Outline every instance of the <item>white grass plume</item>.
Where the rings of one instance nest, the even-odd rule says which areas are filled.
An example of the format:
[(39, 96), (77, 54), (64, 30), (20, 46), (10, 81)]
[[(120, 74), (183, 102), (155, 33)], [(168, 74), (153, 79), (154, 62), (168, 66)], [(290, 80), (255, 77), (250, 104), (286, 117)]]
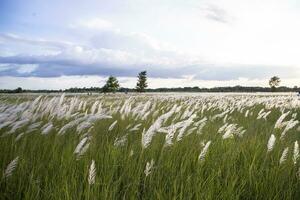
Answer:
[(268, 113), (267, 111), (263, 117), (263, 119), (268, 120), (266, 119), (271, 113), (271, 111), (268, 111)]
[(299, 146), (298, 141), (295, 141), (294, 146), (293, 156), (293, 160), (294, 164), (296, 164), (299, 157)]
[(196, 118), (196, 114), (191, 115), (187, 120), (186, 120), (181, 129), (180, 129), (176, 139), (178, 141), (180, 141), (183, 137), (186, 132), (187, 128), (193, 123), (194, 118)]
[(146, 177), (152, 173), (152, 170), (154, 165), (154, 161), (152, 158), (151, 162), (147, 162), (144, 172), (146, 176)]
[(13, 122), (14, 121), (7, 121), (0, 124), (0, 130), (4, 127), (11, 125)]
[(96, 110), (97, 106), (99, 102), (100, 101), (96, 101), (96, 103), (95, 101), (91, 108), (91, 114), (94, 114)]
[(275, 124), (274, 127), (276, 129), (282, 128), (282, 124), (283, 120), (287, 117), (290, 112), (286, 112), (288, 113), (283, 113), (278, 119)]
[(300, 121), (296, 120), (295, 121), (292, 119), (289, 121), (288, 121), (286, 126), (283, 132), (282, 133), (280, 138), (283, 139), (287, 131), (295, 127), (299, 122)]
[(140, 123), (138, 124), (137, 124), (132, 128), (129, 130), (130, 132), (137, 131), (139, 130), (141, 125), (143, 124)]
[(22, 128), (24, 126), (29, 123), (29, 119), (25, 119), (23, 120), (17, 121), (15, 122), (11, 125), (12, 127), (9, 132), (9, 133), (13, 133), (18, 129)]
[(66, 124), (59, 130), (58, 135), (62, 135), (63, 134), (68, 130), (72, 128), (77, 125), (84, 120), (86, 119), (84, 117), (80, 117), (82, 118), (79, 118), (75, 120), (71, 121)]
[(117, 120), (115, 121), (109, 126), (108, 131), (112, 131), (116, 125), (118, 121)]
[(234, 136), (234, 131), (236, 128), (236, 124), (231, 124), (227, 126), (225, 130), (225, 132), (222, 137), (224, 139), (233, 138)]
[(60, 107), (61, 106), (63, 102), (65, 97), (65, 93), (63, 93), (60, 97), (58, 105), (59, 109)]
[(267, 147), (267, 151), (270, 152), (273, 150), (275, 144), (276, 138), (274, 134), (272, 134), (269, 139), (268, 142)]
[(45, 135), (49, 133), (53, 128), (53, 124), (51, 122), (49, 125), (45, 127), (42, 131), (42, 134)]
[(282, 164), (287, 160), (287, 157), (289, 149), (287, 146), (282, 153), (279, 163)]
[(93, 185), (95, 183), (96, 173), (96, 169), (95, 162), (93, 159), (89, 169), (88, 181), (89, 185)]
[(246, 130), (243, 129), (243, 127), (240, 127), (235, 130), (235, 134), (240, 137), (244, 137), (243, 136), (246, 131)]
[(18, 141), (24, 136), (25, 132), (23, 132), (19, 134), (18, 135), (15, 139), (15, 141)]
[(168, 112), (163, 114), (159, 117), (158, 118), (149, 128), (145, 133), (143, 130), (142, 139), (142, 144), (143, 148), (147, 148), (150, 144), (152, 140), (153, 137), (158, 129), (161, 128), (162, 123), (167, 120), (170, 116), (172, 116), (175, 111), (176, 111), (177, 105), (174, 105), (172, 109)]
[(91, 127), (92, 127), (93, 124), (87, 121), (85, 121), (81, 122), (77, 127), (76, 130), (79, 135), (82, 131), (83, 131)]
[(176, 130), (175, 126), (173, 124), (170, 129), (169, 128), (168, 132), (165, 137), (165, 146), (169, 146), (173, 144), (172, 140), (173, 140)]
[(89, 141), (88, 143), (85, 144), (77, 155), (77, 160), (78, 160), (85, 154), (88, 149), (90, 145)]
[(119, 138), (116, 138), (114, 142), (114, 146), (119, 147), (120, 146), (124, 146), (126, 144), (127, 140), (127, 134)]
[(206, 124), (206, 122), (202, 123), (201, 123), (198, 128), (197, 133), (198, 134), (200, 135), (204, 132), (202, 132), (204, 127)]
[(202, 161), (204, 160), (206, 155), (208, 151), (208, 149), (211, 143), (211, 141), (208, 141), (205, 145), (200, 154), (198, 158), (201, 162)]
[(16, 168), (18, 164), (19, 156), (18, 156), (8, 164), (3, 176), (3, 178), (7, 178), (11, 176), (13, 173), (13, 172)]
[(218, 129), (218, 133), (220, 133), (224, 132), (229, 124), (227, 123), (226, 122), (223, 126)]
[(36, 130), (39, 126), (40, 128), (40, 126), (42, 123), (42, 121), (40, 121), (35, 123), (34, 123), (28, 126), (27, 129), (28, 132)]
[(129, 157), (132, 157), (134, 153), (134, 151), (132, 149), (129, 154)]
[(249, 113), (249, 111), (248, 109), (245, 113), (245, 117), (248, 117)]
[(75, 149), (74, 152), (74, 154), (79, 154), (83, 147), (86, 143), (88, 141), (88, 137), (84, 137), (78, 144)]

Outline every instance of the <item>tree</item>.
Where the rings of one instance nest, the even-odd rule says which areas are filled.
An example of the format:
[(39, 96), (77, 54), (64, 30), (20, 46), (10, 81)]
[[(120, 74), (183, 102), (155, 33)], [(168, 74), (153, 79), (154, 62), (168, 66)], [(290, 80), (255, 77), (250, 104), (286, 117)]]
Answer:
[(143, 71), (138, 74), (138, 79), (136, 87), (137, 92), (145, 92), (145, 90), (148, 86), (147, 81), (147, 72), (145, 71)]
[(15, 93), (22, 93), (23, 91), (21, 87), (17, 87), (19, 88), (15, 89)]
[(102, 91), (105, 93), (109, 92), (113, 92), (113, 93), (117, 91), (119, 89), (119, 85), (118, 81), (115, 77), (111, 76), (109, 76), (109, 78), (107, 80), (105, 85), (103, 86)]
[(273, 92), (275, 92), (277, 86), (279, 86), (280, 82), (281, 81), (279, 77), (275, 76), (274, 76), (269, 80), (269, 84), (271, 88), (272, 93)]

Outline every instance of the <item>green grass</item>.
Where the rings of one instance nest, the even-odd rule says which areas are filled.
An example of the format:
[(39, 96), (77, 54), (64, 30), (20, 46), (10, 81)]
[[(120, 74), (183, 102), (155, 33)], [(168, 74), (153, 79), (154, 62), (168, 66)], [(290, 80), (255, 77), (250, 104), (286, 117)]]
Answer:
[[(88, 151), (79, 159), (72, 153), (85, 132), (77, 135), (76, 128), (69, 129), (64, 135), (57, 135), (58, 129), (69, 120), (53, 120), (54, 125), (57, 129), (52, 131), (47, 135), (41, 135), (41, 129), (24, 135), (19, 141), (14, 141), (18, 134), (26, 131), (28, 126), (23, 127), (10, 135), (5, 134), (10, 128), (6, 127), (0, 130), (0, 168), (3, 173), (10, 161), (19, 155), (19, 163), (12, 176), (5, 179), (1, 172), (0, 193), (1, 199), (99, 199), (222, 199), (300, 199), (300, 180), (297, 175), (300, 159), (296, 165), (292, 162), (292, 154), (294, 142), (300, 138), (299, 132), (294, 128), (288, 131), (284, 140), (279, 139), (282, 130), (274, 130), (274, 125), (281, 113), (279, 108), (272, 108), (272, 113), (265, 119), (256, 120), (257, 114), (264, 105), (259, 103), (249, 107), (242, 112), (236, 110), (230, 114), (229, 123), (235, 123), (247, 130), (243, 137), (239, 137), (223, 140), (221, 134), (216, 132), (224, 123), (222, 118), (213, 121), (209, 120), (200, 136), (194, 132), (171, 146), (165, 147), (165, 133), (157, 133), (147, 149), (142, 148), (141, 140), (143, 128), (148, 129), (158, 116), (169, 110), (175, 101), (149, 97), (135, 97), (135, 103), (150, 100), (157, 102), (157, 106), (146, 120), (136, 120), (130, 115), (123, 120), (119, 113), (113, 114), (111, 119), (100, 120), (95, 123), (91, 133), (92, 139)], [(96, 164), (96, 181), (94, 185), (88, 185), (88, 179), (89, 167), (93, 159)], [(196, 111), (198, 121), (205, 116), (209, 118), (215, 114), (222, 113), (217, 109), (201, 112), (201, 107)], [(212, 141), (204, 161), (200, 162), (198, 157), (202, 149), (201, 142)], [(267, 143), (272, 132), (277, 138), (273, 152), (267, 153)], [(123, 102), (124, 98), (100, 97), (105, 107), (115, 102)], [(17, 101), (11, 97), (1, 97), (2, 103), (17, 104), (28, 99), (28, 96)], [(290, 147), (287, 161), (279, 166), (279, 160), (284, 147)], [(114, 147), (114, 140), (124, 135), (128, 134), (127, 141), (124, 146)], [(144, 173), (146, 163), (151, 161), (152, 158), (155, 162), (151, 175), (146, 177)], [(125, 128), (130, 124), (134, 124), (142, 123), (140, 131), (128, 132)], [(109, 133), (108, 128), (115, 120), (119, 120), (117, 126)], [(168, 106), (154, 118), (152, 114), (163, 106)], [(300, 112), (299, 108), (294, 108), (290, 110), (298, 115), (296, 119), (300, 120)], [(245, 119), (244, 114), (248, 108), (254, 114)], [(182, 112), (187, 105), (185, 100), (177, 100), (176, 102), (183, 105)], [(163, 126), (170, 125), (175, 113)], [(44, 125), (48, 122), (49, 118), (45, 116), (42, 120)], [(90, 98), (89, 108), (95, 100)], [(290, 113), (286, 120), (292, 118)], [(87, 99), (87, 97), (80, 97), (80, 99)]]

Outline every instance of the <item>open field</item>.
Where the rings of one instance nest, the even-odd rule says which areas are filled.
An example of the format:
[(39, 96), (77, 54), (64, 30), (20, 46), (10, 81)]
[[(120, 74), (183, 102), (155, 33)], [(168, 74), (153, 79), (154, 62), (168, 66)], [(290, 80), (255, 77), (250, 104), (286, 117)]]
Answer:
[(300, 99), (294, 94), (266, 94), (262, 93), (256, 94), (190, 94), (162, 93), (140, 95), (134, 94), (96, 95), (88, 96), (81, 94), (63, 95), (59, 94), (45, 95), (26, 94), (16, 95), (0, 95), (0, 199), (177, 199), (300, 199), (300, 161), (299, 156), (300, 122)]

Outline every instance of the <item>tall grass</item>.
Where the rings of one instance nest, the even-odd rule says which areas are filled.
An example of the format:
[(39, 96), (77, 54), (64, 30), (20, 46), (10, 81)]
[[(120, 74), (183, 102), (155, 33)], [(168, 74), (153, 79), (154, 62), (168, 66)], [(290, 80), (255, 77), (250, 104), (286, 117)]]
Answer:
[(244, 95), (154, 95), (113, 95), (88, 97), (84, 96), (42, 96), (37, 99), (34, 95), (16, 96), (0, 96), (0, 167), (2, 171), (0, 178), (0, 199), (172, 199), (300, 199), (300, 188), (299, 131), (300, 104), (294, 96)]

